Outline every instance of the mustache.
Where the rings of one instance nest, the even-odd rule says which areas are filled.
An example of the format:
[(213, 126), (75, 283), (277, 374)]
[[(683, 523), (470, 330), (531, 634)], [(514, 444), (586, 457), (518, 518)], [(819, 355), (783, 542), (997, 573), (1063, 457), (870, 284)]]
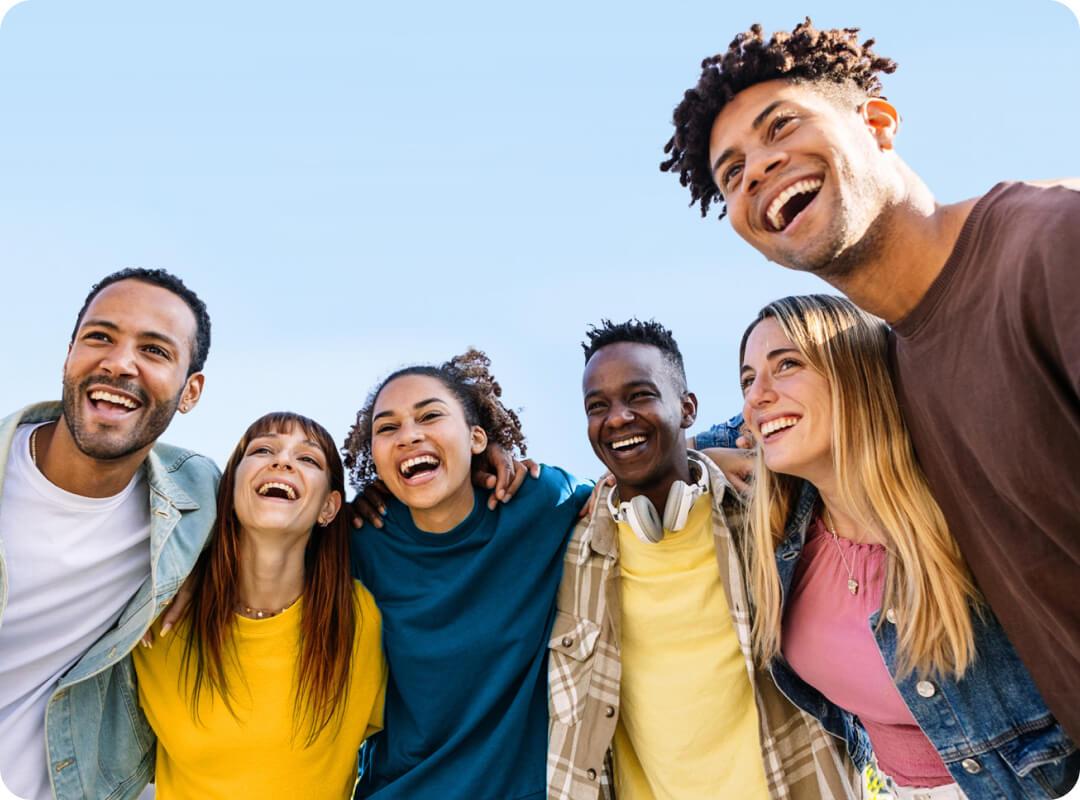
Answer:
[(105, 375), (96, 375), (84, 379), (79, 385), (80, 394), (85, 394), (91, 385), (98, 386), (106, 386), (120, 391), (134, 397), (143, 405), (148, 405), (148, 397), (142, 388), (133, 382), (115, 378)]

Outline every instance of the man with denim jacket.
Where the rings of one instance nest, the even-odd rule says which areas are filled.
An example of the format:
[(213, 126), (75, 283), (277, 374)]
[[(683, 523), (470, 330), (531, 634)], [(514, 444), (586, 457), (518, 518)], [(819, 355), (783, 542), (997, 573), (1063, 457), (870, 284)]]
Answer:
[[(0, 421), (0, 773), (9, 789), (30, 800), (133, 797), (153, 774), (153, 737), (139, 708), (129, 654), (180, 585), (201, 550), (214, 516), (218, 470), (208, 458), (156, 442), (177, 411), (189, 412), (200, 398), (210, 330), (205, 304), (178, 279), (162, 270), (134, 269), (111, 274), (94, 287), (79, 314), (64, 366), (62, 403), (34, 404)], [(100, 762), (97, 743), (108, 742), (123, 758)]]
[[(583, 388), (591, 445), (618, 482), (600, 490), (590, 516), (579, 523), (567, 548), (549, 654), (548, 800), (594, 800), (618, 796), (623, 800), (673, 800), (686, 797), (837, 799), (858, 796), (858, 778), (833, 737), (781, 695), (767, 673), (754, 665), (750, 647), (750, 608), (741, 563), (741, 503), (713, 462), (686, 447), (685, 432), (696, 416), (696, 398), (687, 390), (681, 356), (670, 332), (653, 322), (607, 323), (589, 333)], [(657, 516), (651, 524), (639, 524), (634, 515), (649, 516)]]

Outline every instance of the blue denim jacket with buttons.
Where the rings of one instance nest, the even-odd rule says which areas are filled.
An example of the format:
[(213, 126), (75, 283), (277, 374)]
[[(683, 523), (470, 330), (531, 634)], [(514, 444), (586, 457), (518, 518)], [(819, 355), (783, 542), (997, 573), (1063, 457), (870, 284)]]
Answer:
[[(868, 618), (868, 629), (873, 633), (884, 662), (907, 707), (937, 751), (956, 782), (971, 800), (1047, 798), (1059, 797), (1075, 784), (1080, 766), (1080, 753), (1054, 718), (994, 616), (987, 610), (983, 619), (973, 615), (976, 658), (961, 680), (929, 678), (914, 673), (903, 679), (897, 679), (897, 637), (892, 610), (885, 610), (886, 622), (879, 627), (880, 610)], [(851, 757), (862, 770), (871, 758), (869, 739), (855, 716), (830, 702), (817, 690), (803, 681), (780, 656), (770, 666), (776, 684), (791, 701), (820, 720), (828, 731), (845, 740)], [(818, 502), (818, 491), (805, 482), (775, 555), (786, 603), (808, 530)]]
[(743, 424), (743, 416), (739, 414), (724, 422), (714, 425), (707, 430), (694, 435), (694, 449), (701, 450), (720, 447), (725, 448), (733, 448), (737, 446), (736, 441), (740, 434), (740, 429)]
[[(216, 511), (216, 490), (220, 472), (210, 459), (169, 445), (156, 444), (146, 460), (150, 510), (150, 575), (123, 611), (116, 625), (102, 636), (61, 679), (46, 708), (46, 733), (48, 760), (54, 795), (59, 800), (135, 798), (153, 775), (155, 738), (138, 704), (134, 671), (129, 654), (192, 569), (210, 530)], [(60, 403), (41, 403), (27, 408), (0, 421), (0, 495), (13, 437), (19, 424), (57, 420), (61, 413)], [(0, 541), (0, 626), (7, 601), (8, 587), (2, 541)]]

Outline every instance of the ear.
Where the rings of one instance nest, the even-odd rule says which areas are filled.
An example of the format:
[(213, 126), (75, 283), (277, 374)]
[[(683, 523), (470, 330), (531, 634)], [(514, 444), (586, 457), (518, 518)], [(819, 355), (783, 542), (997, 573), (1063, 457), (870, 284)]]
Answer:
[(321, 509), (317, 518), (317, 523), (320, 527), (324, 527), (335, 519), (342, 506), (342, 494), (335, 490), (329, 493)]
[(470, 430), (471, 436), (471, 451), (474, 455), (478, 455), (482, 453), (487, 449), (488, 443), (488, 437), (485, 430), (482, 427), (473, 425)]
[(881, 150), (892, 150), (894, 140), (897, 134), (900, 120), (899, 114), (894, 106), (882, 98), (870, 98), (863, 103), (859, 110), (864, 123), (871, 132)]
[(193, 409), (200, 399), (203, 390), (204, 382), (204, 374), (200, 372), (192, 375), (186, 381), (185, 386), (182, 392), (178, 409), (182, 413), (187, 413)]
[(688, 391), (683, 393), (681, 401), (682, 413), (681, 428), (686, 429), (690, 428), (696, 420), (698, 403), (696, 396), (694, 393)]

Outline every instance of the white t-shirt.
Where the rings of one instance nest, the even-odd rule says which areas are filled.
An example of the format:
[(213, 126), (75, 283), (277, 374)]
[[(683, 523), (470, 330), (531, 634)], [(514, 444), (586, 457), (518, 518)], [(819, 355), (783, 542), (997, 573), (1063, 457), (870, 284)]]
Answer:
[(3, 783), (20, 798), (52, 800), (44, 729), (46, 705), (60, 678), (117, 621), (127, 603), (150, 574), (148, 487), (141, 468), (126, 488), (112, 498), (89, 498), (69, 493), (49, 482), (30, 459), (29, 437), (36, 425), (24, 424), (16, 430), (0, 497), (0, 528), (8, 585), (8, 600), (0, 624), (0, 774)]

